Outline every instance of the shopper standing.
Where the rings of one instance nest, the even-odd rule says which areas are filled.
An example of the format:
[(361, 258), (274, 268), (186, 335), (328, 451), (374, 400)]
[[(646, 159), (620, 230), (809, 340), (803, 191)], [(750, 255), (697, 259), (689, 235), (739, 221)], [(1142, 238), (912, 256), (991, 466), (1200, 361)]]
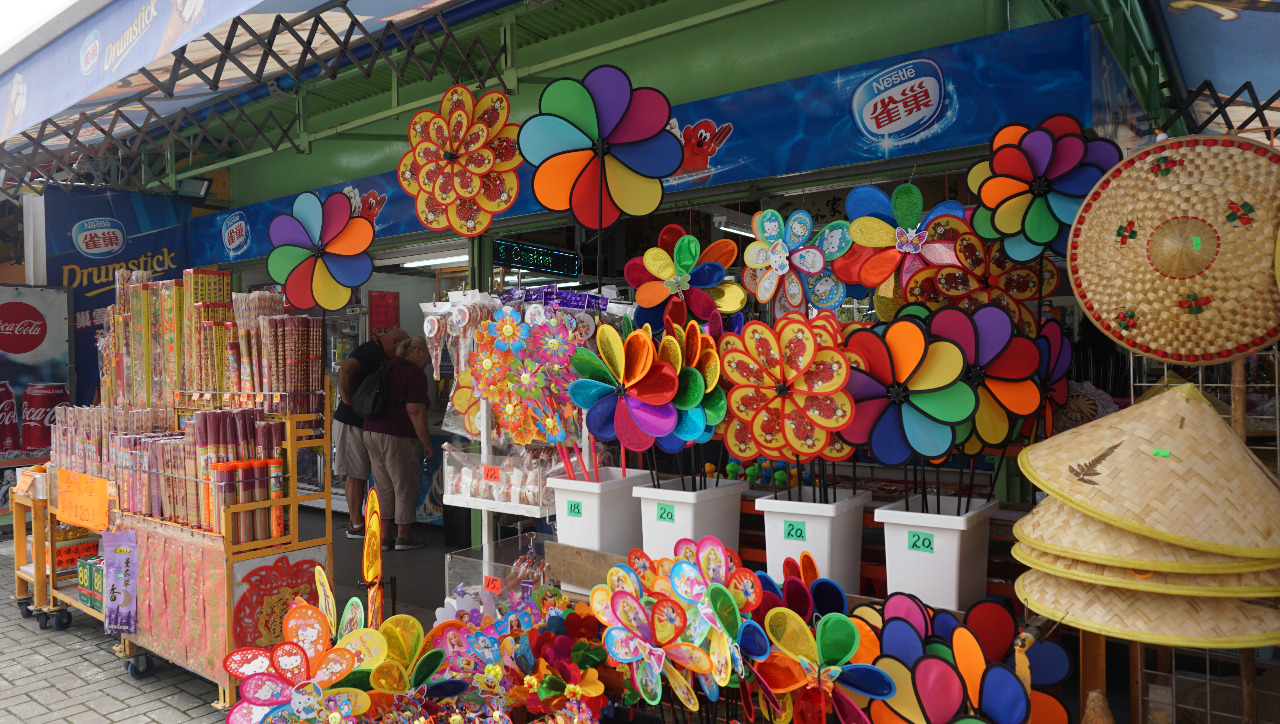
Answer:
[[(433, 457), (427, 414), (429, 402), (429, 385), (424, 369), (430, 360), (426, 339), (420, 336), (399, 343), (394, 356), (383, 365), (387, 371), (387, 398), (390, 408), (385, 416), (364, 420), (363, 434), (380, 503), (383, 521), (383, 550), (407, 550), (421, 547), (426, 543), (411, 538), (411, 530), (420, 488), (422, 456)], [(391, 536), (391, 520), (396, 524), (394, 541)]]
[(408, 339), (408, 334), (402, 329), (394, 328), (377, 339), (363, 343), (354, 349), (340, 367), (338, 373), (338, 391), (340, 400), (333, 417), (332, 432), (335, 449), (333, 464), (334, 478), (344, 478), (345, 497), (348, 508), (348, 523), (346, 532), (347, 538), (364, 538), (363, 514), (366, 485), (370, 475), (370, 459), (362, 438), (363, 419), (351, 408), (352, 397), (364, 378), (375, 371), (392, 356), (400, 343)]

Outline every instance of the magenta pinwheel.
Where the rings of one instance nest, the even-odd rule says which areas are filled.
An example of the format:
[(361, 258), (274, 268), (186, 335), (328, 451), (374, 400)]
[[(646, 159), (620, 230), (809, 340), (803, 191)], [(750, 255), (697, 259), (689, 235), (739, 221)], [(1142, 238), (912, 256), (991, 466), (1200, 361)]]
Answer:
[[(685, 233), (682, 227), (672, 224), (660, 231), (658, 246), (648, 249), (643, 256), (630, 259), (625, 267), (625, 278), (636, 291), (637, 308), (634, 323), (638, 328), (647, 323), (655, 333), (663, 330), (670, 302), (678, 300), (699, 319), (710, 322), (714, 331), (723, 327), (718, 315), (735, 313), (745, 306), (746, 296), (741, 286), (734, 282), (725, 280), (727, 269), (732, 266), (737, 256), (737, 244), (731, 240), (722, 239), (712, 243), (704, 249), (698, 239)], [(677, 309), (673, 317), (678, 322), (683, 321), (683, 314)]]
[(672, 433), (678, 423), (678, 412), (673, 402), (679, 386), (677, 370), (668, 362), (658, 359), (652, 337), (643, 330), (632, 331), (624, 341), (613, 327), (602, 325), (597, 330), (598, 356), (585, 347), (578, 347), (570, 361), (571, 367), (579, 377), (569, 385), (569, 394), (573, 402), (585, 411), (585, 422), (590, 432), (599, 440), (610, 441), (617, 439), (626, 450), (648, 450), (657, 439)]
[(519, 131), (518, 142), (522, 156), (536, 168), (533, 181), (535, 197), (546, 208), (558, 211), (571, 210), (577, 222), (588, 228), (601, 229), (610, 226), (624, 213), (634, 216), (648, 215), (658, 207), (664, 194), (661, 179), (677, 171), (683, 157), (680, 139), (665, 129), (670, 117), (670, 103), (660, 91), (652, 88), (632, 88), (630, 80), (620, 68), (599, 65), (580, 81), (566, 78), (555, 81), (545, 88), (539, 102), (540, 113), (529, 118)]
[(350, 303), (351, 289), (367, 282), (372, 272), (372, 261), (366, 251), (374, 236), (373, 226), (367, 218), (352, 215), (350, 199), (344, 194), (336, 191), (322, 203), (314, 193), (303, 193), (295, 199), (291, 214), (279, 214), (270, 223), (268, 234), (274, 248), (267, 261), (268, 272), (275, 281), (283, 285), (286, 297), (290, 304), (301, 310), (318, 306), (330, 310), (340, 309)]
[(971, 220), (975, 231), (985, 239), (1003, 239), (1005, 252), (1015, 263), (1036, 260), (1050, 245), (1059, 253), (1063, 253), (1068, 234), (1085, 197), (1102, 176), (1120, 161), (1122, 155), (1118, 146), (1108, 139), (1086, 139), (1081, 123), (1070, 115), (1061, 114), (1048, 117), (1033, 129), (1021, 124), (1009, 124), (998, 130), (991, 140), (989, 158), (974, 165), (968, 173), (968, 187), (980, 198)]

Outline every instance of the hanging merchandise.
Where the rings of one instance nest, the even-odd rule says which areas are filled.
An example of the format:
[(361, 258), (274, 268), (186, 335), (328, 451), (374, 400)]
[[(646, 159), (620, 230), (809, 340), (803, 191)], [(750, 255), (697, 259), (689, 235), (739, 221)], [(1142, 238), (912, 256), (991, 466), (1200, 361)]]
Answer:
[(1280, 152), (1228, 136), (1193, 136), (1160, 143), (1131, 156), (1093, 189), (1073, 228), (1070, 249), (1071, 288), (1093, 324), (1135, 353), (1171, 362), (1196, 365), (1216, 364), (1245, 355), (1275, 342), (1280, 333), (1280, 299), (1274, 268), (1280, 220), (1273, 211), (1280, 208)]
[(605, 65), (591, 70), (581, 81), (565, 78), (552, 82), (542, 91), (538, 112), (522, 125), (518, 138), (520, 152), (535, 169), (533, 189), (538, 202), (552, 211), (571, 210), (576, 221), (589, 229), (603, 229), (615, 223), (621, 215), (644, 216), (656, 210), (663, 198), (662, 179), (678, 170), (683, 156), (680, 139), (666, 129), (670, 116), (670, 103), (660, 91), (652, 88), (632, 88), (631, 81), (621, 69)]
[(1002, 127), (992, 137), (989, 157), (973, 166), (968, 173), (968, 187), (980, 200), (972, 218), (973, 229), (986, 240), (1002, 240), (1004, 253), (1016, 264), (1037, 260), (1049, 247), (1059, 254), (1065, 254), (1069, 230), (1087, 196), (1099, 180), (1121, 160), (1121, 150), (1108, 139), (1087, 139), (1080, 121), (1069, 115), (1061, 114), (1048, 117), (1034, 128), (1014, 123)]
[(662, 333), (668, 315), (681, 327), (686, 322), (686, 310), (708, 324), (711, 335), (717, 339), (724, 329), (720, 314), (732, 314), (742, 309), (748, 298), (737, 282), (726, 280), (726, 273), (737, 259), (737, 243), (728, 239), (718, 240), (703, 248), (700, 242), (677, 225), (672, 224), (663, 228), (659, 235), (658, 245), (647, 250), (643, 256), (630, 259), (625, 266), (625, 278), (635, 291), (636, 309), (634, 323), (637, 328), (648, 324), (654, 333)]
[(398, 162), (397, 177), (402, 189), (414, 199), (418, 219), (427, 229), (440, 230), (448, 228), (463, 236), (476, 236), (488, 229), (494, 217), (510, 208), (516, 201), (519, 185), (516, 170), (523, 161), (516, 141), (520, 125), (508, 123), (511, 100), (499, 90), (486, 93), (477, 101), (466, 86), (457, 85), (448, 89), (441, 100), (439, 113), (423, 109), (411, 118), (408, 133), (411, 149)]
[(806, 300), (804, 278), (818, 273), (823, 270), (825, 258), (819, 248), (807, 245), (813, 229), (813, 220), (808, 212), (801, 210), (793, 212), (785, 220), (777, 210), (768, 209), (753, 215), (751, 228), (756, 240), (750, 243), (744, 251), (743, 285), (762, 305), (774, 301), (773, 309), (777, 318), (790, 311), (804, 311)]
[(352, 215), (350, 199), (343, 193), (333, 193), (322, 203), (314, 193), (303, 193), (295, 199), (291, 214), (280, 214), (271, 221), (268, 234), (274, 247), (267, 261), (267, 269), (273, 279), (282, 285), (289, 303), (300, 310), (319, 306), (328, 310), (341, 309), (350, 303), (352, 290), (368, 280), (372, 272), (372, 259), (366, 252), (373, 238), (375, 228), (366, 217)]

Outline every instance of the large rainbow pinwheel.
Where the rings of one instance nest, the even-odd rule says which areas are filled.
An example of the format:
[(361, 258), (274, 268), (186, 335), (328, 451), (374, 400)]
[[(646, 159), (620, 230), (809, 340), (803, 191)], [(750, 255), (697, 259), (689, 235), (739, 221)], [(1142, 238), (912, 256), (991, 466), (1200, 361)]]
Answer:
[(985, 239), (1003, 239), (1005, 252), (1015, 263), (1036, 260), (1050, 245), (1059, 253), (1063, 253), (1068, 234), (1085, 197), (1102, 176), (1120, 161), (1122, 155), (1118, 146), (1108, 139), (1086, 139), (1081, 122), (1069, 115), (1061, 114), (1048, 117), (1033, 129), (1017, 123), (1004, 126), (995, 133), (990, 144), (990, 157), (972, 166), (968, 174), (968, 186), (980, 199), (972, 217), (973, 229)]
[(516, 141), (519, 125), (507, 123), (511, 103), (504, 93), (494, 90), (476, 101), (468, 87), (457, 85), (448, 89), (441, 101), (439, 113), (429, 110), (420, 111), (410, 120), (408, 136), (412, 149), (399, 160), (397, 177), (402, 189), (414, 198), (418, 220), (429, 229), (440, 230), (451, 227), (459, 235), (475, 236), (485, 232), (496, 214), (507, 210), (515, 203), (519, 185), (515, 170), (523, 162)]
[(723, 327), (719, 314), (731, 314), (742, 309), (747, 297), (739, 283), (725, 280), (727, 269), (732, 266), (737, 256), (737, 244), (729, 239), (718, 240), (703, 248), (697, 238), (687, 234), (679, 225), (672, 224), (663, 228), (659, 235), (658, 245), (647, 250), (643, 256), (630, 259), (625, 266), (625, 278), (636, 291), (637, 308), (634, 322), (639, 327), (647, 323), (655, 333), (663, 330), (668, 313), (678, 322), (685, 321), (682, 306), (709, 325), (713, 337), (718, 337)]
[(308, 192), (295, 198), (291, 214), (279, 214), (270, 223), (268, 234), (274, 248), (267, 261), (268, 272), (275, 281), (282, 284), (288, 303), (302, 310), (319, 306), (329, 310), (339, 309), (347, 305), (351, 297), (351, 289), (365, 283), (372, 273), (372, 261), (366, 251), (373, 238), (374, 228), (367, 218), (352, 215), (349, 197), (340, 192), (332, 193), (322, 204), (318, 196)]
[(610, 226), (624, 213), (634, 216), (650, 214), (663, 200), (662, 178), (676, 172), (683, 158), (680, 139), (665, 129), (670, 117), (670, 105), (665, 95), (653, 88), (632, 88), (630, 79), (620, 68), (599, 65), (580, 80), (564, 78), (545, 87), (539, 102), (540, 113), (529, 118), (520, 130), (517, 142), (526, 161), (537, 167), (533, 182), (535, 196), (542, 205), (555, 211), (572, 210), (575, 219), (586, 228), (601, 229)]

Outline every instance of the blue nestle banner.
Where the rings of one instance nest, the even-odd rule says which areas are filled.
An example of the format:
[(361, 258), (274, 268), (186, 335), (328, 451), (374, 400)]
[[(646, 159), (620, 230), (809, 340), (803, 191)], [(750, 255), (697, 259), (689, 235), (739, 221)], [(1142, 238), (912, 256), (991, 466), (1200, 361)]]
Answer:
[(68, 287), (72, 297), (77, 387), (74, 397), (78, 405), (92, 402), (99, 375), (95, 336), (107, 323), (107, 307), (115, 302), (114, 274), (119, 269), (150, 271), (153, 279), (180, 279), (182, 269), (188, 266), (187, 243), (191, 206), (168, 197), (124, 192), (64, 192), (53, 186), (45, 193), (46, 263), (48, 285)]
[[(1036, 123), (1053, 113), (1071, 113), (1090, 125), (1092, 54), (1087, 16), (1075, 17), (674, 106), (670, 130), (680, 138), (685, 152), (681, 168), (663, 184), (668, 192), (715, 184), (778, 176), (986, 143), (996, 129), (1009, 122)], [(193, 264), (204, 265), (267, 255), (271, 249), (266, 229), (274, 216), (289, 212), (294, 197), (290, 196), (192, 220), (193, 238), (207, 241), (192, 249)], [(372, 177), (315, 190), (323, 199), (332, 193), (347, 193), (355, 210), (371, 219), (379, 239), (424, 230), (415, 215), (414, 200), (400, 189), (393, 170)], [(521, 196), (502, 219), (542, 211), (531, 192), (533, 169), (526, 165), (519, 169)]]

